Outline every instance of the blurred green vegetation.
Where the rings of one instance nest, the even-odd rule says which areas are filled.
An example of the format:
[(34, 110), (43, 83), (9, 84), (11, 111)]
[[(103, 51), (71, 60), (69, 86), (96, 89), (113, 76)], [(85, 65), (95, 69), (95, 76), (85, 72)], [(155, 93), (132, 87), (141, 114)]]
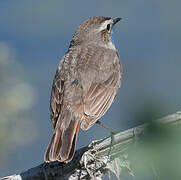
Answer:
[(15, 52), (12, 47), (11, 47), (6, 43), (0, 41), (0, 143), (1, 141), (0, 150), (0, 159), (5, 158), (7, 163), (7, 156), (9, 151), (14, 149), (20, 145), (24, 145), (30, 143), (35, 140), (37, 135), (35, 125), (33, 121), (27, 116), (27, 111), (32, 108), (35, 100), (36, 94), (35, 90), (25, 79), (25, 74), (21, 65), (17, 62)]
[(174, 180), (181, 179), (181, 173), (180, 169), (181, 165), (181, 140), (180, 142), (181, 136), (181, 125), (162, 125), (158, 124), (153, 121), (151, 121), (148, 126), (144, 134), (136, 138), (134, 145), (130, 148), (129, 157), (134, 174), (136, 180), (148, 179), (161, 180)]

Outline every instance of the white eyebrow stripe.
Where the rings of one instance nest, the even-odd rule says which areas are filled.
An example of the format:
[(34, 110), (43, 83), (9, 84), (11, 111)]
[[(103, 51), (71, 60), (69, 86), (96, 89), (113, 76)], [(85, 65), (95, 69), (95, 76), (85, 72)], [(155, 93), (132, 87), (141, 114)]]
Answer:
[(102, 23), (98, 30), (98, 31), (102, 31), (102, 30), (106, 29), (108, 23), (109, 24), (110, 23), (111, 25), (112, 21), (110, 18), (110, 20), (106, 20), (106, 21)]

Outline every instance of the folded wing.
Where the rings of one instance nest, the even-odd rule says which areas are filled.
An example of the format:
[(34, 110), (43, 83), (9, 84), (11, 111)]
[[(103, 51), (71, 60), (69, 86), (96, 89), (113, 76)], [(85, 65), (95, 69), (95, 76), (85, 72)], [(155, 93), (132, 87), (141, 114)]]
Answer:
[(120, 73), (118, 72), (113, 72), (109, 78), (105, 81), (101, 83), (92, 83), (87, 94), (85, 98), (85, 105), (84, 118), (81, 124), (81, 128), (84, 130), (86, 130), (90, 128), (94, 123), (104, 115), (114, 100), (115, 97), (119, 86), (120, 80)]

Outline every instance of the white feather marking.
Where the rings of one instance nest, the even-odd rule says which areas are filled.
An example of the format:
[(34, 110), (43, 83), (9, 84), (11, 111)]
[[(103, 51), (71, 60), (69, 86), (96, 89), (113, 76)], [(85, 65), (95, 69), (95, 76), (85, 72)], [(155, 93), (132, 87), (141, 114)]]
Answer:
[[(99, 32), (107, 28), (107, 24), (112, 24), (113, 22), (113, 20), (111, 19), (109, 20), (107, 20), (102, 23), (98, 29)], [(109, 43), (101, 45), (100, 43), (100, 46), (102, 46), (109, 49), (116, 50), (115, 45), (110, 41)]]
[(116, 50), (115, 45), (111, 42), (110, 42), (106, 45), (107, 47), (108, 48), (114, 50)]
[(112, 19), (108, 20), (107, 20), (102, 23), (99, 28), (98, 31), (102, 31), (102, 30), (106, 29), (107, 25), (108, 24), (112, 24), (113, 23)]

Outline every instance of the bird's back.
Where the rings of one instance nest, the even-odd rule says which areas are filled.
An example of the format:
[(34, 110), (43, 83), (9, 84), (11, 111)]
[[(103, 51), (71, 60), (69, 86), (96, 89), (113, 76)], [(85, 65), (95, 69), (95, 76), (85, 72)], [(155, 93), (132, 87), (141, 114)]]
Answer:
[[(64, 81), (66, 91), (64, 91), (64, 95), (63, 97), (65, 102), (69, 104), (76, 104), (77, 99), (82, 101), (84, 104), (84, 119), (91, 119), (91, 124), (84, 128), (82, 124), (82, 129), (87, 129), (97, 121), (102, 116), (103, 116), (113, 101), (119, 87), (120, 87), (121, 77), (121, 66), (119, 56), (117, 51), (115, 50), (103, 47), (98, 47), (94, 45), (90, 44), (82, 47), (77, 47), (69, 50), (67, 54), (62, 60), (59, 68), (60, 72), (64, 72), (64, 74), (60, 74), (60, 78), (65, 77), (65, 83)], [(108, 105), (100, 113), (98, 105), (102, 108), (106, 96), (111, 96), (111, 99), (107, 100)], [(97, 110), (92, 109), (93, 105), (95, 108), (95, 103), (97, 103)], [(85, 121), (83, 119), (82, 123), (83, 125)], [(105, 95), (104, 99), (100, 99), (104, 97)]]

